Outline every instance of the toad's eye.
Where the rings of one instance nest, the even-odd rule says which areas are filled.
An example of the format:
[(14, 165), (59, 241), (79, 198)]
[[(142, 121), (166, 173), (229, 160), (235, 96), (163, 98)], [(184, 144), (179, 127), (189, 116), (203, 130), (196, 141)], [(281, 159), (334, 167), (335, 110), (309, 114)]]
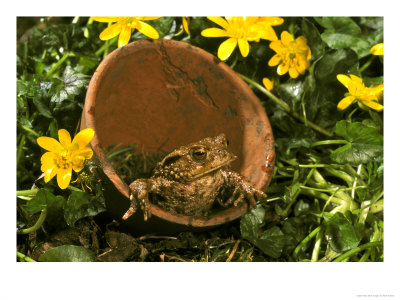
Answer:
[(227, 146), (229, 146), (229, 141), (230, 140), (226, 139), (225, 144)]
[(207, 151), (203, 148), (196, 148), (192, 150), (192, 156), (195, 160), (199, 160), (200, 161), (205, 159), (207, 155)]

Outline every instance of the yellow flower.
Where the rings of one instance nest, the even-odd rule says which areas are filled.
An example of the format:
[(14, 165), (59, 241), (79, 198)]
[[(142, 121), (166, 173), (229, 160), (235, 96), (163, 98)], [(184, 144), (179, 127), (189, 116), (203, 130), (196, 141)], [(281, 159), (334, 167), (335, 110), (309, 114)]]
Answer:
[(72, 170), (79, 172), (83, 169), (85, 160), (91, 158), (94, 152), (87, 146), (93, 137), (94, 135), (94, 130), (90, 128), (86, 128), (78, 133), (71, 142), (71, 136), (65, 129), (61, 129), (58, 131), (59, 143), (56, 139), (49, 137), (40, 137), (36, 140), (39, 146), (49, 151), (43, 154), (41, 158), (41, 171), (45, 173), (44, 179), (46, 183), (52, 179), (57, 174), (57, 182), (60, 188), (63, 189), (67, 188), (70, 182), (72, 174)]
[(119, 35), (118, 43), (118, 47), (124, 46), (129, 42), (132, 32), (136, 29), (145, 35), (153, 39), (158, 39), (159, 35), (157, 31), (150, 25), (142, 21), (151, 20), (157, 19), (161, 17), (93, 17), (93, 20), (100, 22), (104, 22), (111, 23), (116, 22), (116, 23), (108, 27), (103, 31), (101, 32), (99, 36), (101, 40), (108, 40), (118, 35)]
[(268, 91), (271, 91), (272, 90), (274, 86), (274, 82), (267, 78), (263, 78), (262, 83), (263, 81), (263, 84)]
[(268, 65), (270, 66), (274, 66), (278, 65), (277, 71), (278, 75), (285, 75), (289, 70), (289, 74), (291, 78), (297, 78), (300, 74), (304, 74), (307, 68), (309, 68), (310, 64), (308, 60), (311, 58), (311, 51), (307, 43), (307, 39), (303, 36), (299, 36), (295, 41), (291, 34), (284, 30), (281, 34), (281, 40), (272, 41), (270, 44), (270, 48), (274, 50), (277, 53), (269, 60)]
[(337, 79), (349, 90), (349, 94), (339, 102), (337, 106), (340, 111), (345, 109), (356, 100), (362, 105), (364, 105), (378, 111), (383, 111), (383, 106), (377, 102), (382, 99), (383, 93), (383, 84), (371, 87), (366, 87), (361, 78), (354, 75), (349, 76), (342, 74), (338, 74)]
[(370, 52), (374, 55), (384, 55), (384, 44), (382, 43), (381, 43), (374, 45), (370, 50)]
[(273, 20), (281, 18), (264, 19), (257, 17), (207, 17), (208, 19), (221, 26), (224, 29), (218, 28), (208, 28), (202, 31), (201, 34), (206, 37), (230, 37), (220, 45), (218, 51), (218, 57), (222, 60), (226, 60), (233, 52), (237, 45), (239, 45), (239, 49), (243, 57), (247, 57), (250, 49), (248, 41), (259, 41), (260, 38), (272, 40), (276, 39), (276, 35), (271, 26), (282, 24), (278, 21)]

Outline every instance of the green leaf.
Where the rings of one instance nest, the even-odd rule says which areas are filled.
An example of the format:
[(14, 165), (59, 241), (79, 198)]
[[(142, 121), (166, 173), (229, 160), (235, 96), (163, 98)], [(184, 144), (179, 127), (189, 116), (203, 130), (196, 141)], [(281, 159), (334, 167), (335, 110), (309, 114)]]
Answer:
[(341, 33), (350, 35), (357, 36), (361, 34), (361, 30), (357, 23), (353, 21), (350, 17), (315, 17), (314, 19), (322, 26), (327, 29), (333, 32)]
[(320, 59), (316, 65), (315, 70), (315, 76), (316, 80), (324, 84), (333, 82), (336, 83), (338, 82), (336, 78), (337, 74), (347, 74), (349, 70), (353, 66), (358, 63), (358, 58), (356, 54), (353, 50), (349, 49), (339, 49), (337, 50), (331, 50), (325, 53), (325, 55)]
[(39, 257), (39, 262), (91, 262), (95, 260), (95, 255), (92, 251), (81, 246), (69, 245), (58, 246), (47, 251)]
[(64, 72), (62, 80), (54, 80), (59, 83), (52, 87), (53, 96), (51, 98), (51, 102), (55, 102), (58, 103), (63, 101), (67, 99), (69, 100), (73, 100), (75, 96), (80, 94), (87, 87), (88, 81), (88, 76), (80, 73), (70, 67), (67, 67)]
[(257, 205), (254, 209), (252, 209), (241, 218), (240, 226), (241, 234), (243, 238), (248, 240), (253, 243), (255, 243), (258, 238), (259, 230), (260, 227), (263, 222), (265, 214), (265, 210), (261, 205)]
[(287, 102), (294, 110), (297, 103), (298, 104), (300, 101), (302, 97), (304, 90), (304, 81), (302, 80), (296, 81), (298, 80), (289, 80), (288, 82), (280, 84), (279, 85), (275, 87), (275, 92), (278, 94), (280, 98), (285, 99), (286, 103)]
[(302, 35), (304, 35), (307, 39), (308, 44), (310, 47), (313, 59), (316, 60), (321, 57), (324, 53), (325, 49), (325, 46), (322, 40), (319, 32), (315, 25), (307, 19), (303, 17), (301, 26), (302, 30)]
[(36, 107), (39, 114), (47, 118), (53, 118), (52, 114), (48, 106), (44, 103), (47, 100), (43, 98), (39, 98), (35, 97), (33, 100), (33, 102)]
[(337, 212), (336, 214), (332, 216), (329, 220), (324, 223), (324, 234), (327, 241), (331, 247), (335, 252), (342, 252), (347, 251), (354, 248), (358, 246), (362, 238), (363, 230), (363, 225), (358, 223), (353, 226), (352, 222), (341, 213)]
[(67, 201), (64, 212), (64, 217), (66, 221), (69, 226), (73, 227), (76, 221), (82, 218), (89, 216), (94, 216), (106, 210), (104, 198), (101, 196), (92, 196), (87, 193), (79, 191), (72, 191)]
[(322, 40), (331, 48), (334, 49), (350, 48), (356, 52), (359, 58), (362, 58), (370, 54), (370, 48), (375, 44), (383, 40), (383, 31), (382, 27), (371, 32), (367, 31), (363, 32), (358, 24), (352, 19), (348, 17), (324, 17), (315, 19), (318, 23), (326, 29), (321, 35)]
[(163, 17), (161, 18), (149, 21), (146, 22), (151, 25), (156, 29), (159, 34), (160, 38), (162, 38), (169, 34), (171, 30), (171, 28), (173, 24), (174, 18), (172, 17)]
[(33, 97), (38, 94), (39, 90), (39, 87), (37, 83), (33, 81), (17, 80), (17, 96), (24, 96)]
[(258, 247), (266, 254), (274, 258), (279, 258), (285, 245), (286, 241), (286, 239), (283, 233), (280, 229), (279, 227), (275, 226), (270, 228), (263, 232), (259, 239), (258, 238), (255, 244)]
[(285, 239), (284, 235), (277, 225), (264, 231), (259, 237), (259, 232), (261, 227), (264, 222), (265, 210), (260, 204), (253, 209), (243, 216), (240, 223), (240, 227), (241, 233), (243, 238), (248, 240), (262, 250), (266, 254), (274, 258), (280, 257), (283, 248), (285, 244)]
[(363, 163), (367, 163), (370, 161), (375, 161), (380, 162), (383, 158), (383, 135), (379, 133), (376, 127), (365, 125), (368, 123), (353, 122), (353, 123), (343, 120), (336, 124), (336, 134), (345, 138), (349, 143), (337, 149), (331, 153), (331, 159), (339, 163), (349, 163), (353, 165), (357, 165)]
[(347, 34), (327, 31), (321, 34), (322, 40), (332, 49), (350, 48), (357, 53), (359, 59), (371, 54), (370, 53), (370, 49), (372, 45), (363, 37), (359, 37)]
[(56, 196), (46, 189), (42, 188), (37, 192), (36, 196), (29, 201), (26, 207), (26, 210), (30, 213), (35, 213), (39, 212), (46, 207), (61, 207), (64, 205), (65, 201), (64, 197), (60, 196), (61, 195)]

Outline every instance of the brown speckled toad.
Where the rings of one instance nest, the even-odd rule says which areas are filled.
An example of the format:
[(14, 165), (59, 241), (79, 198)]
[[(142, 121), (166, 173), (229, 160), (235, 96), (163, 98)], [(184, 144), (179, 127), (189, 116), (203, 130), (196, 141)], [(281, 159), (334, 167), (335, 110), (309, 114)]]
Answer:
[(228, 150), (228, 141), (223, 133), (213, 138), (209, 137), (179, 148), (167, 155), (155, 168), (151, 177), (147, 179), (137, 179), (129, 185), (131, 192), (130, 198), (131, 202), (130, 207), (123, 217), (124, 220), (130, 217), (140, 207), (144, 213), (144, 219), (147, 220), (151, 215), (149, 196), (151, 194), (152, 202), (164, 209), (186, 215), (195, 216), (207, 215), (216, 201), (221, 207), (236, 206), (243, 201), (247, 201), (251, 207), (255, 206), (257, 200), (266, 196), (263, 192), (257, 189), (246, 179), (234, 171), (230, 171), (227, 167), (237, 157)]

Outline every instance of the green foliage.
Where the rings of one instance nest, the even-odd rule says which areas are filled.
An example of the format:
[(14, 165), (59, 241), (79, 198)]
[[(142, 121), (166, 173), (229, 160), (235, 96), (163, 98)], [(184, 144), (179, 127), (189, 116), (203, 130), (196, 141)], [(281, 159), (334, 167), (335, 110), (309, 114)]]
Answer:
[(73, 227), (76, 221), (84, 217), (97, 215), (97, 214), (106, 210), (104, 198), (101, 196), (91, 196), (87, 193), (80, 191), (73, 191), (68, 198), (64, 211), (64, 217), (68, 225)]
[(65, 204), (65, 200), (64, 197), (60, 196), (61, 195), (56, 196), (46, 189), (42, 188), (38, 192), (35, 197), (30, 200), (26, 206), (26, 209), (28, 212), (33, 214), (41, 211), (45, 208), (56, 208), (61, 207)]
[(325, 237), (328, 242), (329, 246), (336, 252), (343, 252), (348, 250), (353, 249), (358, 246), (362, 238), (363, 234), (363, 228), (362, 224), (358, 223), (353, 224), (352, 217), (351, 213), (348, 212), (347, 217), (343, 213), (338, 212), (324, 223), (325, 228), (324, 233)]
[[(353, 74), (362, 78), (367, 87), (383, 83), (383, 60), (370, 54), (370, 48), (383, 40), (383, 17), (285, 17), (282, 25), (273, 27), (279, 38), (282, 31), (288, 31), (296, 37), (305, 36), (311, 51), (310, 67), (304, 74), (294, 79), (287, 74), (279, 77), (275, 67), (269, 67), (268, 62), (275, 52), (269, 48), (270, 40), (251, 41), (248, 57), (242, 57), (237, 47), (225, 63), (247, 79), (267, 113), (274, 133), (276, 152), (274, 175), (267, 192), (268, 196), (242, 217), (237, 238), (242, 240), (239, 261), (331, 261), (338, 257), (354, 261), (383, 261), (383, 219), (383, 115), (361, 105), (353, 105), (339, 112), (336, 105), (349, 92), (337, 79), (337, 74)], [(18, 227), (25, 228), (35, 223), (38, 215), (47, 212), (46, 228), (65, 226), (74, 227), (80, 219), (97, 215), (105, 210), (102, 186), (93, 172), (92, 165), (85, 167), (81, 177), (66, 190), (61, 191), (52, 180), (47, 184), (41, 179), (40, 158), (43, 153), (35, 140), (41, 135), (57, 138), (58, 130), (62, 128), (75, 135), (80, 119), (89, 80), (102, 59), (117, 47), (117, 38), (105, 42), (99, 39), (99, 34), (109, 25), (80, 17), (78, 22), (72, 23), (72, 18), (47, 18), (17, 42), (17, 190), (29, 190), (34, 183), (39, 189), (36, 196), (23, 196), (18, 198)], [(191, 17), (189, 21), (189, 35), (182, 31), (182, 17), (164, 17), (148, 22), (159, 32), (160, 37), (183, 41), (216, 55), (220, 44), (228, 38), (208, 38), (201, 36), (201, 31), (218, 25), (204, 17)], [(38, 261), (94, 261), (94, 254), (82, 247), (67, 245), (48, 250)], [(195, 260), (216, 260), (228, 253), (227, 248), (218, 245), (212, 257), (202, 257), (209, 250), (192, 255)], [(265, 76), (274, 81), (272, 96), (250, 82), (261, 84)], [(130, 41), (149, 39), (135, 29)], [(20, 38), (25, 32), (18, 32)]]
[(47, 251), (39, 257), (39, 262), (90, 262), (94, 261), (95, 256), (93, 252), (81, 246), (67, 245), (57, 247), (53, 248)]
[(332, 160), (339, 163), (349, 163), (355, 166), (362, 163), (366, 164), (371, 161), (381, 162), (383, 159), (383, 136), (375, 126), (366, 120), (361, 123), (359, 122), (350, 122), (343, 120), (336, 123), (336, 134), (345, 138), (349, 143), (333, 151), (331, 155)]

